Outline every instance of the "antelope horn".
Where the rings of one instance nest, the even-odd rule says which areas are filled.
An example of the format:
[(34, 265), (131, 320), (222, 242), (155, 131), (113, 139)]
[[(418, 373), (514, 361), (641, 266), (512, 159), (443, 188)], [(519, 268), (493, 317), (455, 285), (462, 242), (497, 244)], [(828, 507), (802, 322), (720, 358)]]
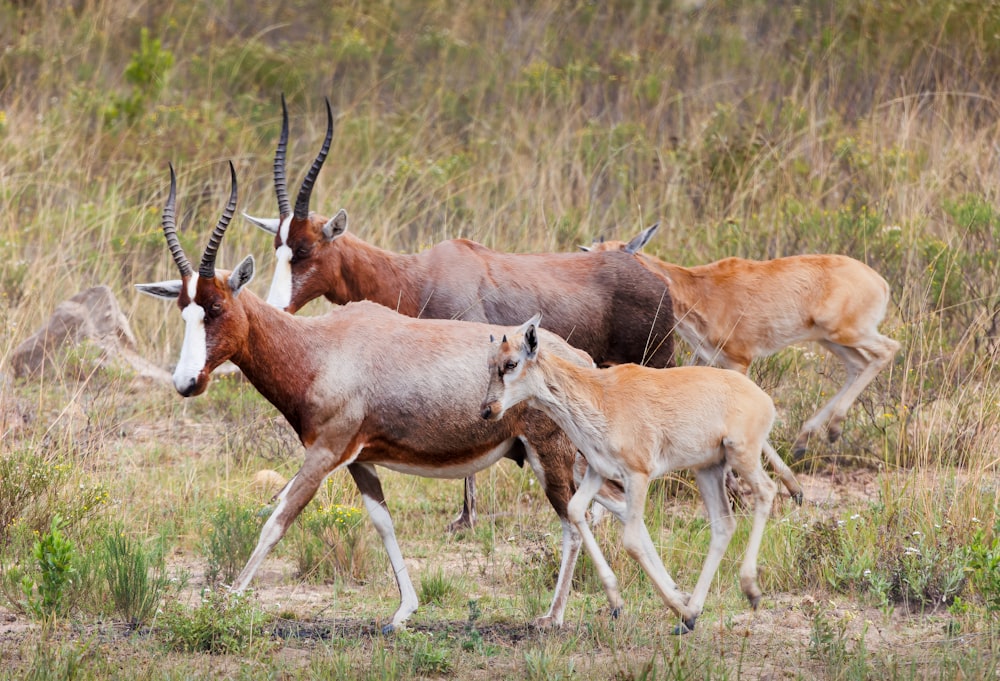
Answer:
[(281, 99), (283, 119), (280, 137), (274, 160), (274, 178), (279, 210), (279, 221), (292, 214), (288, 194), (285, 167), (285, 161), (289, 129), (288, 114), (284, 95), (282, 92)]
[(231, 191), (228, 203), (217, 225), (213, 231), (200, 263), (199, 274), (201, 278), (211, 279), (215, 277), (215, 270), (214, 266), (217, 253), (222, 238), (234, 214), (237, 201), (237, 182), (235, 169), (231, 160), (229, 166), (231, 174)]
[(169, 249), (174, 260), (180, 271), (182, 278), (188, 278), (193, 271), (190, 263), (183, 251), (178, 239), (175, 218), (176, 190), (176, 178), (174, 168), (170, 162), (170, 188), (168, 197), (162, 213), (162, 225)]
[(327, 132), (322, 148), (313, 163), (302, 184), (297, 199), (294, 212), (295, 218), (304, 220), (308, 218), (309, 210), (309, 202), (313, 185), (324, 162), (330, 147), (333, 133), (333, 118), (332, 109), (328, 98), (326, 98), (327, 120)]

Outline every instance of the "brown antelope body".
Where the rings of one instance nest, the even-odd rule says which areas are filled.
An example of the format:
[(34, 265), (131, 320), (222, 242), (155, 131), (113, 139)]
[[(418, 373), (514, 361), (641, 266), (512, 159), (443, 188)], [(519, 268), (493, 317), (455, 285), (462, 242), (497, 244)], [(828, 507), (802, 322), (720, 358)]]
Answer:
[[(595, 564), (615, 613), (622, 607), (617, 581), (593, 537), (585, 518), (586, 508), (606, 480), (620, 481), (625, 490), (624, 547), (650, 577), (666, 604), (682, 618), (676, 634), (692, 630), (704, 604), (712, 580), (736, 527), (725, 491), (725, 470), (730, 465), (751, 486), (753, 501), (753, 523), (740, 573), (741, 588), (754, 608), (762, 595), (757, 582), (757, 555), (777, 486), (762, 469), (761, 452), (772, 449), (767, 438), (776, 414), (772, 400), (747, 377), (736, 372), (707, 367), (656, 369), (634, 365), (622, 365), (600, 370), (567, 362), (555, 353), (551, 344), (539, 345), (536, 317), (495, 347), (488, 369), (490, 384), (481, 408), (484, 419), (502, 418), (511, 408), (527, 403), (545, 412), (566, 432), (585, 457), (588, 468), (568, 507), (569, 517), (583, 537), (584, 545)], [(650, 480), (680, 469), (692, 469), (707, 510), (711, 529), (710, 548), (696, 585), (689, 598), (680, 593), (664, 567), (642, 518)]]
[[(273, 166), (279, 214), (277, 219), (246, 218), (274, 236), (276, 266), (268, 296), (269, 303), (293, 313), (310, 301), (321, 296), (336, 304), (365, 300), (375, 301), (410, 317), (464, 320), (503, 325), (520, 325), (522, 310), (539, 310), (544, 316), (547, 328), (590, 355), (599, 366), (631, 362), (658, 367), (673, 366), (672, 311), (668, 290), (662, 279), (635, 265), (634, 259), (615, 253), (505, 254), (465, 239), (448, 240), (417, 254), (399, 254), (373, 246), (347, 231), (347, 213), (342, 209), (329, 220), (308, 210), (312, 188), (327, 155), (333, 133), (333, 115), (327, 100), (327, 131), (323, 146), (304, 179), (293, 210), (288, 197), (285, 169), (288, 128), (287, 108), (282, 97), (283, 124)], [(472, 524), (474, 516), (474, 478), (467, 479), (464, 510), (451, 528)]]
[(669, 282), (678, 335), (691, 346), (697, 361), (746, 373), (751, 362), (798, 342), (816, 341), (840, 359), (847, 371), (844, 386), (802, 426), (793, 447), (794, 456), (801, 459), (810, 439), (825, 427), (830, 443), (838, 440), (848, 410), (867, 385), (891, 362), (901, 345), (877, 330), (885, 316), (890, 297), (888, 282), (869, 266), (848, 256), (823, 254), (790, 256), (764, 261), (728, 258), (709, 264), (692, 267), (679, 266), (639, 252), (659, 226), (655, 224), (630, 241), (595, 242), (590, 251), (620, 250), (635, 254), (647, 268), (660, 274)]
[[(175, 388), (186, 397), (205, 391), (212, 370), (228, 359), (238, 366), (253, 386), (285, 416), (306, 448), (303, 465), (276, 497), (277, 505), (263, 527), (258, 544), (234, 584), (234, 591), (245, 590), (262, 561), (316, 492), (324, 477), (345, 466), (360, 490), (366, 508), (386, 548), (400, 593), (400, 604), (386, 630), (400, 626), (417, 607), (417, 598), (398, 544), (375, 466), (431, 478), (463, 478), (505, 457), (529, 462), (563, 524), (563, 559), (551, 609), (536, 624), (561, 625), (581, 538), (567, 518), (567, 505), (574, 489), (573, 468), (577, 453), (571, 442), (542, 412), (519, 408), (497, 423), (485, 423), (474, 409), (489, 381), (483, 370), (490, 351), (489, 334), (503, 332), (497, 327), (458, 321), (413, 319), (371, 302), (352, 303), (317, 317), (295, 317), (264, 302), (245, 287), (254, 274), (253, 257), (247, 257), (232, 273), (214, 270), (215, 254), (236, 203), (236, 174), (229, 203), (195, 274), (178, 241), (174, 219), (175, 177), (171, 167), (171, 187), (163, 218), (164, 233), (182, 279), (137, 286), (143, 293), (177, 301), (185, 324), (184, 342), (174, 376)], [(559, 342), (553, 352), (565, 352), (568, 361), (591, 365), (590, 359), (551, 335), (542, 342)], [(621, 518), (621, 492), (608, 487), (601, 501)]]

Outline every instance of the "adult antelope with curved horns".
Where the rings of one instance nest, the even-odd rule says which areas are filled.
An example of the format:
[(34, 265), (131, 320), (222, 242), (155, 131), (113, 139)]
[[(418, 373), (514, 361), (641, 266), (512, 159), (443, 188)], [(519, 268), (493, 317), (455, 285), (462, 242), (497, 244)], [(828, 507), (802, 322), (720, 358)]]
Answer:
[[(251, 222), (274, 236), (276, 264), (267, 302), (293, 312), (320, 295), (337, 304), (371, 299), (410, 317), (464, 320), (517, 326), (523, 309), (538, 310), (545, 316), (547, 328), (590, 355), (598, 365), (637, 363), (659, 368), (673, 366), (672, 311), (669, 290), (662, 279), (619, 253), (506, 254), (465, 239), (447, 240), (417, 254), (399, 254), (376, 247), (349, 233), (347, 213), (342, 209), (329, 219), (308, 211), (312, 189), (328, 153), (333, 134), (333, 112), (326, 99), (327, 127), (324, 141), (303, 182), (292, 212), (288, 197), (285, 164), (289, 125), (287, 108), (282, 95), (282, 129), (274, 159), (274, 177), (280, 217), (274, 220), (243, 215)], [(450, 529), (471, 525), (475, 516), (474, 477), (467, 478), (463, 513), (451, 524)]]
[[(484, 422), (473, 407), (485, 392), (489, 381), (484, 369), (491, 349), (487, 337), (508, 331), (501, 327), (461, 321), (413, 319), (368, 301), (347, 304), (319, 317), (294, 317), (264, 302), (245, 286), (254, 275), (254, 259), (249, 255), (231, 272), (215, 270), (216, 253), (236, 206), (237, 186), (235, 171), (231, 163), (232, 191), (195, 274), (178, 240), (175, 221), (176, 177), (171, 165), (170, 189), (162, 220), (164, 235), (182, 279), (136, 286), (143, 293), (178, 302), (185, 325), (183, 345), (173, 377), (176, 389), (183, 396), (198, 395), (206, 390), (213, 369), (230, 359), (257, 390), (283, 414), (306, 448), (303, 465), (276, 497), (276, 506), (263, 527), (258, 544), (233, 585), (234, 592), (244, 590), (267, 555), (331, 473), (345, 466), (360, 490), (363, 502), (387, 551), (400, 593), (400, 604), (385, 630), (401, 626), (417, 607), (417, 597), (400, 550), (375, 466), (426, 477), (463, 478), (505, 457), (528, 461), (562, 522), (562, 560), (551, 608), (535, 623), (540, 626), (561, 625), (581, 539), (567, 515), (567, 505), (575, 489), (574, 474), (581, 476), (586, 465), (564, 433), (539, 410), (513, 408), (501, 421)], [(604, 487), (598, 499), (620, 518), (625, 508), (620, 487)], [(561, 350), (552, 334), (541, 338), (570, 362), (592, 367), (589, 356), (572, 348)]]

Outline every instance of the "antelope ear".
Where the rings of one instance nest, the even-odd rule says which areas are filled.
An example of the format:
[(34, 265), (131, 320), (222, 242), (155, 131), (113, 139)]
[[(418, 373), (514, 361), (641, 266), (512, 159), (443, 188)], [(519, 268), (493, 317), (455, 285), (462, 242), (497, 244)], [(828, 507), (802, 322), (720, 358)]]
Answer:
[(541, 313), (537, 313), (531, 319), (522, 326), (523, 334), (525, 342), (525, 358), (530, 360), (537, 356), (539, 340), (537, 332), (541, 317)]
[(624, 249), (627, 252), (631, 254), (635, 254), (645, 246), (656, 232), (660, 223), (656, 223), (644, 230), (638, 235), (628, 242)]
[(537, 327), (533, 325), (530, 325), (524, 334), (525, 344), (525, 358), (531, 360), (536, 358), (538, 350), (538, 342)]
[(176, 300), (181, 292), (183, 284), (182, 280), (169, 280), (160, 282), (145, 284), (136, 284), (135, 287), (140, 292), (153, 297), (170, 300)]
[(578, 247), (580, 251), (586, 252), (590, 252), (592, 249), (591, 247), (582, 245), (579, 245)]
[(280, 226), (280, 219), (258, 218), (243, 212), (243, 217), (262, 230), (272, 235), (272, 236), (277, 234)]
[(326, 222), (322, 228), (322, 235), (324, 240), (328, 242), (332, 241), (346, 233), (348, 224), (348, 218), (345, 209), (340, 209), (335, 216)]
[(237, 267), (232, 273), (228, 280), (228, 284), (234, 295), (238, 295), (245, 285), (251, 281), (254, 275), (255, 267), (253, 256), (247, 256)]

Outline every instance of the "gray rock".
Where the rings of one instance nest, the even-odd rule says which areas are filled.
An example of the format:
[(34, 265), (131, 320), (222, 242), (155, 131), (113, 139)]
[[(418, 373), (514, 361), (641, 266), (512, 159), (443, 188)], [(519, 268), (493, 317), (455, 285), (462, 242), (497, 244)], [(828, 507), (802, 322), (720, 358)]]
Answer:
[(123, 360), (142, 376), (159, 380), (171, 380), (168, 373), (146, 361), (137, 354), (135, 339), (128, 322), (110, 288), (102, 285), (85, 290), (58, 305), (50, 318), (38, 331), (15, 348), (8, 361), (14, 376), (19, 378), (35, 375), (50, 365), (66, 350), (90, 341), (100, 350), (100, 362), (104, 363), (118, 359)]

